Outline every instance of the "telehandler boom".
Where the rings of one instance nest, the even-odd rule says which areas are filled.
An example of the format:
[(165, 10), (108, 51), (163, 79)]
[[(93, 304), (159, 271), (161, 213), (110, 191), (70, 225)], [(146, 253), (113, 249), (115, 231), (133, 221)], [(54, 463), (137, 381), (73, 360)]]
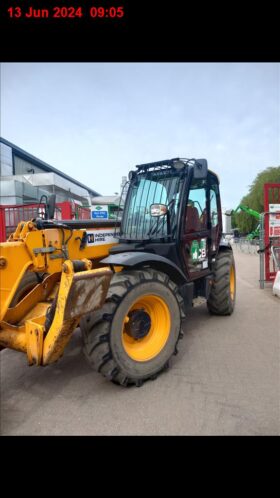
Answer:
[[(260, 213), (253, 209), (246, 206), (247, 205), (239, 204), (237, 208), (234, 210), (230, 210), (224, 214), (228, 216), (232, 216), (232, 214), (237, 213), (240, 211), (245, 212), (245, 213), (250, 215), (257, 219), (259, 222), (261, 218), (261, 217)], [(248, 234), (246, 238), (249, 240), (251, 240), (255, 238), (259, 238), (260, 232), (260, 224), (258, 224), (258, 225), (255, 230), (254, 230)]]

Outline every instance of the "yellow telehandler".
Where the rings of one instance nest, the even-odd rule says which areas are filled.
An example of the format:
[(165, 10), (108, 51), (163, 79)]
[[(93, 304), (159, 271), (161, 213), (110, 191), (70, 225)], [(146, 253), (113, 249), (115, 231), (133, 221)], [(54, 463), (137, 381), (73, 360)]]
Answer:
[(55, 198), (49, 198), (48, 219), (36, 219), (20, 223), (6, 242), (0, 244), (0, 346), (26, 352), (29, 365), (46, 365), (59, 360), (77, 325), (81, 328), (85, 354), (95, 370), (114, 382), (125, 386), (131, 384), (139, 386), (147, 379), (153, 379), (168, 366), (171, 356), (177, 353), (178, 340), (182, 337), (182, 320), (193, 305), (206, 301), (210, 314), (229, 315), (234, 311), (236, 287), (234, 258), (230, 244), (223, 239), (218, 175), (209, 170), (205, 159), (184, 159), (178, 158), (140, 165), (129, 173), (129, 186), (121, 222), (102, 220), (53, 220)]

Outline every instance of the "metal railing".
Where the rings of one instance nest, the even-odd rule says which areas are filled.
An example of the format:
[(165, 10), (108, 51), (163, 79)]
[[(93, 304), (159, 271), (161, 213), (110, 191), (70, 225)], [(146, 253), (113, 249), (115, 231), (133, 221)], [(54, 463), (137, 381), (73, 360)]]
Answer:
[(259, 239), (249, 240), (245, 238), (239, 238), (233, 240), (234, 247), (239, 251), (246, 254), (252, 254), (256, 255), (258, 254), (259, 246)]
[[(0, 205), (0, 242), (5, 242), (11, 233), (13, 233), (20, 221), (27, 221), (39, 217), (43, 218), (45, 211), (45, 204), (32, 203), (34, 204), (16, 205)], [(90, 207), (80, 206), (65, 200), (64, 202), (56, 204), (54, 220), (70, 220), (68, 219), (89, 220), (91, 217), (91, 212)]]

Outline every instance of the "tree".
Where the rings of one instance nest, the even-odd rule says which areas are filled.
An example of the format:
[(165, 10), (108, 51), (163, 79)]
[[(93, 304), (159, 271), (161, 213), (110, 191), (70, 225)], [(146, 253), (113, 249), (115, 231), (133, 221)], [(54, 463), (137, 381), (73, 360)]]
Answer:
[[(264, 200), (263, 187), (265, 183), (280, 183), (280, 166), (276, 167), (269, 167), (264, 170), (258, 174), (250, 186), (248, 194), (241, 199), (240, 204), (242, 204), (261, 213), (264, 211)], [(240, 232), (244, 233), (248, 233), (255, 229), (258, 225), (258, 221), (253, 217), (243, 212), (239, 212), (233, 214), (232, 220), (232, 224), (233, 228), (239, 227)]]

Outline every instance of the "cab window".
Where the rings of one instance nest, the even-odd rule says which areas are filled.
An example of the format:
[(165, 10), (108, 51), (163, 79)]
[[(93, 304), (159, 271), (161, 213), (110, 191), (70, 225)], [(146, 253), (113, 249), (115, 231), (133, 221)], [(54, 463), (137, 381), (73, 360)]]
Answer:
[(206, 180), (193, 180), (189, 193), (186, 210), (185, 223), (185, 233), (189, 233), (204, 230), (207, 228), (207, 221), (206, 198)]

